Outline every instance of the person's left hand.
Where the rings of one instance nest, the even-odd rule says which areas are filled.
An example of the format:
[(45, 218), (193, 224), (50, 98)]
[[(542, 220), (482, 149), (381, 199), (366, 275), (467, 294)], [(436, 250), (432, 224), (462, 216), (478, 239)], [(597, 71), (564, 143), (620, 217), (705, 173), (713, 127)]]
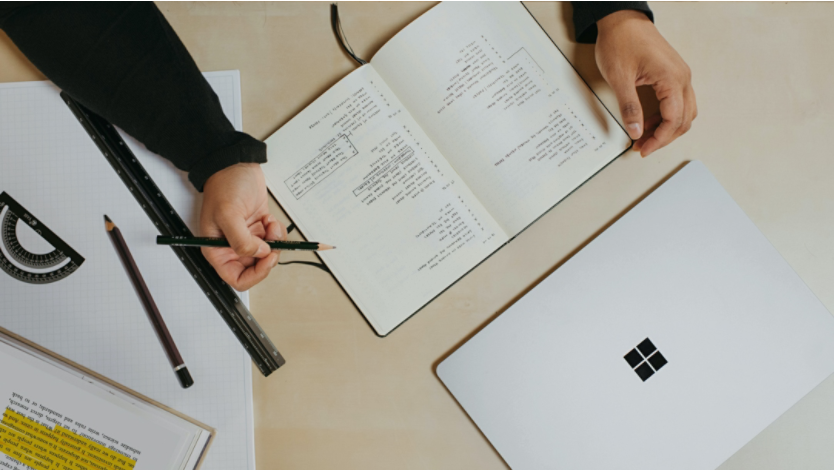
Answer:
[(264, 175), (258, 163), (239, 163), (215, 173), (205, 183), (200, 225), (202, 235), (209, 237), (226, 237), (232, 248), (202, 248), (203, 254), (224, 281), (239, 291), (247, 290), (263, 280), (278, 263), (280, 252), (271, 250), (264, 240), (286, 240), (286, 230), (268, 211), (268, 197)]
[[(655, 26), (641, 11), (623, 10), (608, 15), (597, 22), (598, 34), (595, 50), (597, 64), (602, 75), (613, 89), (619, 102), (621, 114), (629, 136), (636, 141), (634, 149), (640, 151), (644, 157), (665, 146), (689, 130), (697, 114), (697, 106), (691, 82), (691, 71), (681, 57), (661, 35)], [(652, 85), (660, 104), (659, 113), (645, 119), (636, 88), (642, 85)]]

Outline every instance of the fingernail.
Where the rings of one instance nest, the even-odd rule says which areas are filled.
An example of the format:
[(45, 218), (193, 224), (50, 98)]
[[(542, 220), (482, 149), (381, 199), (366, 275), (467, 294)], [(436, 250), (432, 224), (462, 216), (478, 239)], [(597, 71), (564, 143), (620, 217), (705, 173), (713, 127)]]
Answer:
[(271, 248), (265, 243), (263, 243), (260, 247), (256, 255), (256, 257), (261, 258), (268, 256), (271, 251)]
[(271, 263), (271, 267), (273, 268), (278, 265), (280, 258), (280, 256), (277, 252), (274, 257), (274, 261)]
[(639, 123), (632, 123), (627, 125), (627, 129), (629, 134), (632, 139), (638, 139), (641, 135), (641, 124)]

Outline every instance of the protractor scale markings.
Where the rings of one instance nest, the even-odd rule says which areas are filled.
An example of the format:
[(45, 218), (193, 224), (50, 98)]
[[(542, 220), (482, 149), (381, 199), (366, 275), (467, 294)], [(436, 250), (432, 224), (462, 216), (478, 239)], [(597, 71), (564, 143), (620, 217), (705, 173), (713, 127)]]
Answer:
[[(1, 192), (0, 197), (0, 240), (2, 247), (0, 251), (0, 268), (13, 278), (31, 284), (49, 284), (65, 278), (77, 270), (84, 263), (84, 258), (75, 251), (67, 244), (7, 193)], [(32, 253), (21, 244), (18, 235), (18, 227), (21, 223), (25, 224), (46, 242), (53, 247), (52, 251), (42, 254)]]

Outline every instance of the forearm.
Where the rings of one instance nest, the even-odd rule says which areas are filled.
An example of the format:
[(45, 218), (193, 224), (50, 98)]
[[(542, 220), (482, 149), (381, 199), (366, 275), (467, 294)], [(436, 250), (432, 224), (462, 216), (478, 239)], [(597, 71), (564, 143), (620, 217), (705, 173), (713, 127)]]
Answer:
[(53, 3), (49, 2), (5, 8), (0, 14), (0, 26), (29, 60), (54, 83), (87, 107), (126, 131), (153, 151), (170, 160), (179, 168), (189, 172), (189, 179), (201, 191), (206, 180), (215, 172), (239, 162), (262, 163), (266, 161), (266, 145), (244, 133), (236, 132), (223, 113), (217, 97), (172, 28), (153, 3)]

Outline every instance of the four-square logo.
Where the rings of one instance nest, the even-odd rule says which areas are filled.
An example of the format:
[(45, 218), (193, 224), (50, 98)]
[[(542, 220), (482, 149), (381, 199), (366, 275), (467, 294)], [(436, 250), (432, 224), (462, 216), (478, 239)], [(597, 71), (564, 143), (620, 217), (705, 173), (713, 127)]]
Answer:
[(624, 356), (624, 358), (640, 378), (644, 382), (668, 363), (666, 359), (648, 338), (646, 339)]

